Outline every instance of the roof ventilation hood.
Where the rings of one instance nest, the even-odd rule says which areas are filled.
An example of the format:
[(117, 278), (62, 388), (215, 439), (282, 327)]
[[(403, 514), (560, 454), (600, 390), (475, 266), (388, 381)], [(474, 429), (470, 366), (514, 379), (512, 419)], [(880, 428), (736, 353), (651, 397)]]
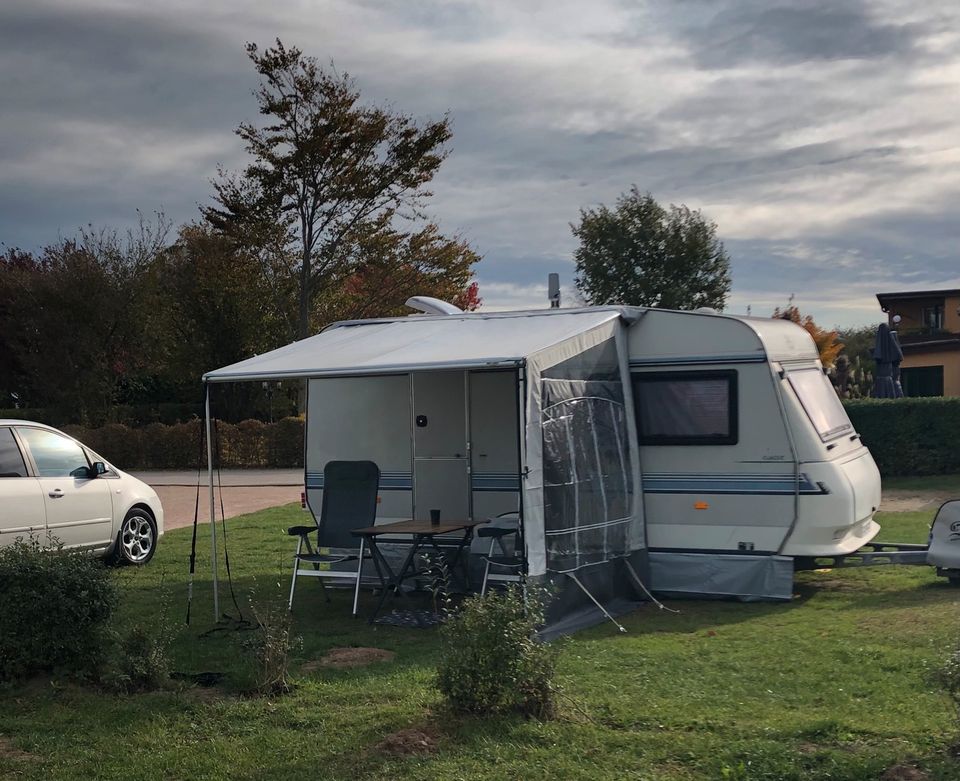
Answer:
[(413, 296), (405, 302), (406, 306), (427, 314), (438, 315), (446, 315), (463, 313), (463, 310), (449, 303), (436, 298), (425, 296)]

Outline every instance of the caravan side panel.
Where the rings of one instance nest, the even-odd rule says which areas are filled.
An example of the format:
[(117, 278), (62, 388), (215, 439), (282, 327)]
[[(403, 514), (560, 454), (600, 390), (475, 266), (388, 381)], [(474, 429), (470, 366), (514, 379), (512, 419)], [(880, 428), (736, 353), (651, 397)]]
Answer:
[[(737, 319), (714, 315), (651, 310), (630, 332), (630, 359), (641, 440), (641, 464), (648, 538), (651, 551), (701, 551), (757, 554), (778, 552), (794, 518), (795, 468), (785, 422), (777, 398), (776, 379), (757, 334)], [(820, 489), (801, 476), (801, 491)], [(715, 410), (698, 419), (700, 410)]]
[(319, 514), (322, 500), (323, 470), (326, 463), (332, 460), (371, 460), (380, 467), (381, 483), (377, 516), (378, 522), (410, 519), (412, 510), (412, 495), (410, 381), (409, 374), (382, 376), (313, 379), (309, 381), (306, 439), (306, 485), (308, 505), (315, 514)]

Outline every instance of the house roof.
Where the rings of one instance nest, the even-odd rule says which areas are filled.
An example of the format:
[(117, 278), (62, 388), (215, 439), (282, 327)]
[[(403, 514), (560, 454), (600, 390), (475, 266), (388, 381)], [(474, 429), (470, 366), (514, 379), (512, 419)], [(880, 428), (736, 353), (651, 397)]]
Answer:
[(941, 298), (949, 296), (960, 296), (960, 289), (940, 289), (938, 290), (920, 290), (893, 292), (877, 293), (876, 296), (882, 308), (886, 308), (888, 302), (895, 300), (917, 300), (933, 298)]

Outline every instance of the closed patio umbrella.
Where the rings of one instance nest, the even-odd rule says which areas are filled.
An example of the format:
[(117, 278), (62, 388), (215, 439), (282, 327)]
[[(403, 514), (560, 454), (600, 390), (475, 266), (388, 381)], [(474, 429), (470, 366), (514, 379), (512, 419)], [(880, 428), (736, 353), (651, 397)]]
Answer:
[(899, 368), (903, 355), (895, 332), (891, 331), (887, 323), (881, 323), (878, 327), (873, 355), (876, 362), (876, 368), (873, 397), (878, 398), (895, 398), (903, 396), (902, 387), (898, 389), (900, 372)]

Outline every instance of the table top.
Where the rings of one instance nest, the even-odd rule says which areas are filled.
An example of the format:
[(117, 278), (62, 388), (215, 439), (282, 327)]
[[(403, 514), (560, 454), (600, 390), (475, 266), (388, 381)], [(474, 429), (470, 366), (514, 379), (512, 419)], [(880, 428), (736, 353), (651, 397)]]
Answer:
[(435, 524), (428, 520), (408, 520), (391, 523), (353, 529), (349, 532), (355, 536), (377, 536), (383, 534), (398, 534), (437, 535), (470, 529), (475, 526), (486, 523), (486, 519), (481, 520), (448, 520)]

